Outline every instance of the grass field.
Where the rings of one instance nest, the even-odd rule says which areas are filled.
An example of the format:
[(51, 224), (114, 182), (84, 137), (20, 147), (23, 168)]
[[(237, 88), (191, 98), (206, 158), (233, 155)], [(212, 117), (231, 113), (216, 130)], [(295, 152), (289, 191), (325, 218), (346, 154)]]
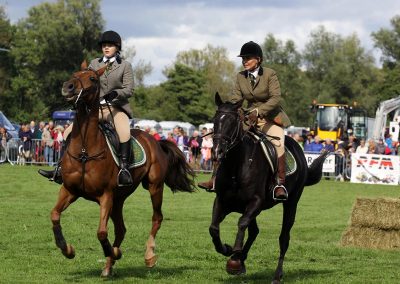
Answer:
[[(127, 200), (124, 211), (127, 230), (126, 238), (122, 245), (123, 257), (115, 266), (115, 275), (111, 281), (120, 283), (270, 283), (277, 261), (279, 251), (278, 242), (281, 220), (281, 206), (263, 212), (258, 218), (260, 233), (249, 254), (246, 275), (237, 277), (229, 276), (225, 271), (226, 257), (216, 253), (208, 233), (214, 195), (201, 191), (191, 194), (180, 193), (174, 194), (167, 188), (165, 192), (163, 205), (164, 221), (157, 237), (158, 265), (151, 270), (144, 266), (144, 246), (150, 229), (152, 211), (148, 192), (139, 187), (136, 192)], [(61, 217), (65, 238), (76, 248), (76, 257), (72, 260), (65, 259), (54, 244), (49, 214), (57, 199), (58, 185), (48, 182), (37, 174), (37, 167), (0, 165), (0, 257), (2, 261), (0, 271), (0, 283), (97, 283), (101, 281), (99, 277), (105, 260), (96, 236), (99, 214), (99, 208), (97, 204), (82, 199), (73, 204)], [(296, 222), (291, 235), (291, 243), (286, 257), (284, 283), (400, 283), (400, 251), (385, 251), (340, 247), (340, 238), (347, 225), (355, 197), (400, 197), (399, 186), (375, 186), (328, 181), (323, 180), (319, 185), (306, 188), (299, 205)], [(221, 235), (224, 241), (233, 244), (238, 214), (232, 214), (223, 222)], [(111, 224), (109, 232), (112, 237), (113, 228)], [(200, 175), (199, 180), (205, 180), (206, 176)]]

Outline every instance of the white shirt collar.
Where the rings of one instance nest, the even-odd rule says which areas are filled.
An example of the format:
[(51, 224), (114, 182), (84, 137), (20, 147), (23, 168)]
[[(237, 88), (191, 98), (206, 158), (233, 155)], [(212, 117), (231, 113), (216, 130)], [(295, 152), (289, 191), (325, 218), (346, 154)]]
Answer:
[(106, 63), (106, 62), (113, 63), (116, 59), (116, 57), (114, 56), (110, 58), (109, 58), (105, 56), (103, 58), (103, 62)]
[(260, 67), (261, 66), (258, 67), (254, 70), (251, 72), (250, 71), (247, 73), (251, 74), (256, 78), (257, 78)]

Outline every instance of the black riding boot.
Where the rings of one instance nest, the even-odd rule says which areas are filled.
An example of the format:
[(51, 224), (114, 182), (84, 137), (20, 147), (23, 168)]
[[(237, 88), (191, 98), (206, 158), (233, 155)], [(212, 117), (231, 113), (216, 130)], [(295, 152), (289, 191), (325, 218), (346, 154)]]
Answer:
[(131, 147), (131, 141), (126, 141), (128, 142), (120, 143), (121, 158), (120, 161), (120, 170), (118, 174), (118, 186), (120, 187), (133, 185), (133, 182), (132, 177), (129, 170), (130, 163), (129, 163), (131, 156), (133, 160), (133, 153)]
[(54, 170), (48, 170), (50, 171), (39, 169), (38, 171), (41, 175), (49, 179), (49, 181), (53, 181), (59, 184), (62, 184), (63, 182), (61, 172), (61, 166), (62, 158), (68, 146), (70, 140), (68, 136), (66, 140), (62, 145), (62, 148), (61, 155)]
[(287, 190), (284, 185), (285, 184), (286, 170), (286, 160), (285, 155), (282, 155), (282, 156), (278, 158), (278, 181), (276, 186), (274, 187), (273, 192), (273, 199), (276, 201), (286, 201), (288, 198), (288, 194)]

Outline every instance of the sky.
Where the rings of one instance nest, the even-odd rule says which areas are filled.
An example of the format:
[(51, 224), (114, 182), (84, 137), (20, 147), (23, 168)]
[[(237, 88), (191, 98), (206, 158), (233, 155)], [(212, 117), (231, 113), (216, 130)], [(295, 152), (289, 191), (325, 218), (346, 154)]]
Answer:
[[(208, 44), (225, 47), (228, 52), (229, 58), (239, 66), (241, 61), (237, 56), (242, 45), (246, 42), (251, 40), (262, 44), (267, 34), (271, 33), (278, 39), (285, 41), (289, 39), (294, 41), (299, 51), (303, 50), (310, 37), (310, 33), (322, 24), (330, 32), (346, 36), (356, 33), (361, 42), (362, 46), (376, 57), (376, 63), (379, 64), (379, 51), (375, 49), (370, 34), (382, 28), (390, 28), (390, 19), (396, 15), (400, 15), (400, 0), (282, 0), (255, 0), (251, 1), (237, 0), (205, 0), (201, 1), (191, 0), (187, 1), (175, 0), (149, 0), (145, 1), (131, 0), (118, 1), (114, 0), (102, 0), (102, 14), (106, 22), (104, 30), (116, 30), (123, 38), (123, 47), (134, 46), (137, 52), (133, 64), (140, 60), (152, 63), (153, 71), (145, 80), (146, 84), (157, 84), (165, 80), (162, 70), (173, 63), (178, 52), (191, 49), (202, 49)], [(20, 19), (26, 17), (29, 8), (45, 1), (39, 0), (0, 0), (0, 5), (5, 6), (7, 14), (13, 24)]]

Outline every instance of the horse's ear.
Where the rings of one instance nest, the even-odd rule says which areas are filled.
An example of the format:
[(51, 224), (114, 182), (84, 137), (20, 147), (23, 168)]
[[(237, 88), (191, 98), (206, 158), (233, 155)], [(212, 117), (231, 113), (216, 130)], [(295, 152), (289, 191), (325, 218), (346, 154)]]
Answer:
[(88, 66), (87, 62), (88, 61), (84, 60), (83, 61), (81, 64), (81, 68), (82, 72), (83, 70), (87, 70)]
[(97, 75), (99, 76), (103, 75), (103, 74), (105, 71), (107, 67), (107, 65), (101, 68), (96, 71)]
[(216, 92), (215, 97), (215, 103), (217, 106), (218, 108), (223, 102), (219, 94), (219, 92)]

